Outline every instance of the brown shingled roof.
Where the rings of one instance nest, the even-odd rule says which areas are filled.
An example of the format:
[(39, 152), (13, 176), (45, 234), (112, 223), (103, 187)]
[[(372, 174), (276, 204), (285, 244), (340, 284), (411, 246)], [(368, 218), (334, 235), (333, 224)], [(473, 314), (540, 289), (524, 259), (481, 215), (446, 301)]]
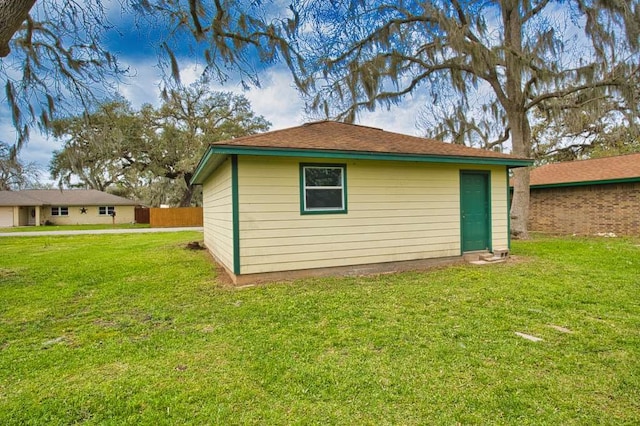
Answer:
[(7, 206), (11, 207), (16, 206), (29, 206), (42, 205), (41, 201), (30, 197), (23, 192), (25, 191), (0, 191), (0, 206)]
[(549, 164), (536, 168), (531, 171), (530, 186), (601, 181), (640, 178), (640, 153), (620, 156), (593, 159)]
[(0, 206), (29, 206), (52, 205), (135, 205), (140, 203), (136, 201), (95, 190), (79, 190), (81, 189), (67, 190), (52, 189), (50, 190), (33, 190), (11, 191), (0, 191)]
[(223, 141), (213, 143), (212, 147), (220, 146), (262, 148), (269, 149), (299, 149), (310, 150), (364, 152), (382, 154), (402, 154), (455, 157), (465, 157), (526, 160), (509, 154), (446, 143), (430, 139), (389, 132), (376, 128), (331, 121), (321, 121), (306, 124), (296, 127), (280, 130)]

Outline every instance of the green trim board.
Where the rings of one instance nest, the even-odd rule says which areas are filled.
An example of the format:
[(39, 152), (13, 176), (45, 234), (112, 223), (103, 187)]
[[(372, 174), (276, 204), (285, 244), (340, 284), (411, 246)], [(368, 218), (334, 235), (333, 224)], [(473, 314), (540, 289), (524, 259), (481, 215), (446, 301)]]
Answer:
[(634, 177), (632, 178), (609, 179), (605, 180), (585, 181), (572, 182), (556, 183), (550, 184), (530, 185), (530, 189), (539, 189), (550, 188), (567, 187), (584, 186), (609, 184), (628, 183), (640, 182), (640, 177)]
[(270, 148), (250, 147), (223, 145), (212, 145), (211, 147), (216, 153), (225, 154), (261, 155), (270, 156), (303, 157), (328, 158), (386, 160), (399, 161), (432, 162), (495, 165), (507, 165), (515, 167), (522, 166), (529, 166), (533, 164), (533, 160), (485, 157), (446, 156), (434, 155), (370, 152), (341, 150), (303, 149), (292, 149)]
[[(347, 172), (347, 166), (343, 163), (299, 163), (299, 182), (300, 204), (300, 215), (315, 215), (338, 214), (347, 214), (348, 212)], [(305, 177), (304, 172), (306, 167), (313, 167), (340, 168), (342, 171), (342, 208), (338, 209), (306, 209), (306, 194)]]
[(239, 217), (238, 171), (238, 155), (231, 155), (231, 179), (232, 201), (232, 213), (233, 235), (233, 271), (235, 275), (239, 275), (241, 270), (240, 265), (240, 240)]
[[(487, 250), (492, 251), (492, 205), (491, 182), (491, 172), (484, 170), (460, 170), (459, 178), (460, 182), (460, 223), (461, 253), (472, 251)], [(482, 177), (478, 181), (477, 177)]]
[(511, 222), (510, 218), (511, 202), (511, 190), (509, 184), (510, 179), (509, 172), (509, 168), (506, 171), (506, 186), (507, 208), (507, 235), (508, 245), (507, 247), (510, 252), (511, 249)]
[(209, 147), (198, 164), (189, 183), (192, 185), (199, 184), (203, 184), (205, 179), (216, 169), (225, 161), (228, 156), (226, 155), (215, 156), (212, 161), (210, 161), (211, 157), (215, 154), (210, 145)]
[(347, 160), (351, 159), (366, 160), (399, 161), (442, 163), (474, 164), (481, 165), (504, 165), (512, 167), (525, 167), (533, 165), (533, 160), (502, 158), (429, 155), (393, 153), (386, 153), (340, 150), (297, 149), (268, 148), (224, 145), (211, 145), (197, 167), (191, 180), (191, 184), (201, 184), (206, 175), (216, 168), (222, 161), (216, 161), (208, 165), (211, 156), (220, 155), (247, 155), (292, 157), (338, 159)]
[(493, 213), (492, 206), (493, 202), (492, 193), (492, 181), (491, 183), (492, 174), (490, 171), (486, 171), (487, 179), (487, 190), (488, 204), (487, 208), (488, 212), (487, 224), (488, 230), (488, 248), (490, 252), (493, 252)]

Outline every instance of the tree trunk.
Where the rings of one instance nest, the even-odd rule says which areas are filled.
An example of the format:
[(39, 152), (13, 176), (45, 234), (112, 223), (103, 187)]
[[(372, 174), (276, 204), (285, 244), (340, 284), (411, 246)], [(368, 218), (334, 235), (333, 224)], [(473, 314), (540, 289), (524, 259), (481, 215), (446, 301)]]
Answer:
[[(504, 37), (505, 41), (506, 97), (503, 103), (508, 119), (510, 129), (512, 146), (512, 153), (520, 157), (530, 157), (531, 149), (531, 131), (525, 106), (525, 97), (522, 89), (523, 71), (521, 60), (522, 52), (522, 36), (523, 24), (521, 14), (520, 0), (505, 0), (502, 5), (502, 15), (505, 32)], [(529, 188), (529, 168), (524, 168), (514, 169), (514, 195), (512, 200), (510, 216), (511, 220), (511, 233), (515, 238), (528, 239), (528, 223), (530, 199)]]
[(5, 57), (9, 55), (10, 51), (9, 43), (14, 34), (20, 27), (23, 22), (27, 19), (29, 12), (35, 3), (35, 0), (0, 0), (0, 57)]
[(528, 226), (530, 202), (530, 192), (529, 188), (530, 178), (530, 172), (529, 168), (518, 168), (513, 170), (513, 196), (510, 213), (511, 223), (511, 234), (514, 238), (521, 239), (529, 239)]
[(192, 185), (190, 185), (190, 181), (193, 173), (185, 173), (183, 177), (184, 177), (186, 188), (182, 196), (179, 207), (190, 207), (193, 195), (194, 189)]
[[(530, 201), (530, 168), (517, 168), (513, 170), (513, 188), (514, 188), (510, 214), (511, 224), (511, 235), (516, 238), (521, 239), (529, 239), (528, 228)], [(508, 113), (511, 133), (512, 147), (512, 153), (520, 157), (530, 157), (531, 153), (531, 134), (530, 127), (526, 113), (523, 108), (518, 108), (514, 111)]]

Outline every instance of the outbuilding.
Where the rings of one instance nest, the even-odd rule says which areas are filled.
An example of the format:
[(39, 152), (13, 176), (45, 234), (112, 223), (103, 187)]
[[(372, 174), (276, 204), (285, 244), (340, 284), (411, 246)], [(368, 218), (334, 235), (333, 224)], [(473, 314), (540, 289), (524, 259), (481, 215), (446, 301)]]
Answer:
[(420, 268), (439, 262), (460, 259), (464, 253), (500, 251), (504, 254), (509, 248), (508, 168), (527, 166), (532, 163), (529, 159), (385, 131), (375, 128), (328, 121), (321, 121), (287, 129), (212, 143), (195, 170), (192, 183), (203, 185), (204, 243), (237, 284), (250, 282), (332, 274), (381, 272)]
[(587, 235), (601, 234), (608, 235), (640, 235), (640, 153), (626, 155), (549, 164), (532, 169), (530, 179), (530, 213), (529, 230), (547, 233)]

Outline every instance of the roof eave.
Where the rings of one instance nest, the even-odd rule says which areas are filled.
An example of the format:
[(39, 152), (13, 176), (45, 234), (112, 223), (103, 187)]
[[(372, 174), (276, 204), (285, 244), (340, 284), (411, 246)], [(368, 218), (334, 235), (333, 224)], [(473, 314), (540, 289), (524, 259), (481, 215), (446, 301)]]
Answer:
[(198, 164), (190, 181), (190, 185), (202, 185), (208, 176), (214, 171), (223, 163), (227, 156), (228, 155), (218, 155), (213, 146), (209, 146), (209, 147)]
[(539, 184), (531, 184), (529, 188), (536, 189), (552, 188), (563, 187), (586, 186), (593, 185), (615, 184), (622, 183), (627, 183), (640, 182), (640, 176), (636, 177), (611, 179), (591, 180), (584, 181), (566, 182), (555, 183)]
[(198, 164), (190, 181), (191, 185), (202, 185), (208, 176), (220, 166), (229, 155), (246, 155), (269, 156), (313, 158), (344, 159), (399, 161), (438, 163), (478, 164), (487, 165), (502, 165), (512, 168), (527, 167), (533, 165), (533, 160), (516, 158), (509, 158), (437, 155), (418, 154), (384, 153), (364, 151), (353, 151), (312, 149), (270, 148), (250, 146), (240, 146), (215, 144), (210, 145)]
[[(508, 158), (473, 156), (440, 155), (432, 154), (386, 153), (362, 151), (310, 149), (272, 148), (249, 146), (219, 145), (211, 145), (208, 152), (230, 155), (236, 154), (295, 157), (305, 157), (347, 159), (356, 159), (423, 162), (504, 165), (512, 167), (526, 167), (533, 165), (533, 160), (517, 158)], [(203, 157), (199, 167), (205, 162)]]

